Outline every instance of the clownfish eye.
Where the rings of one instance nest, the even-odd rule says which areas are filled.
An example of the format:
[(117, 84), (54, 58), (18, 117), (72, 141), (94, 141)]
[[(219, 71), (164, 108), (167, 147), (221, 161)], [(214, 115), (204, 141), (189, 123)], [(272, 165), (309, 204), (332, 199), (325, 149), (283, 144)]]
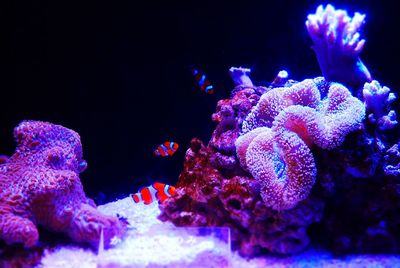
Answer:
[(79, 172), (83, 172), (87, 167), (87, 162), (85, 160), (81, 160), (79, 163), (78, 170), (79, 168)]

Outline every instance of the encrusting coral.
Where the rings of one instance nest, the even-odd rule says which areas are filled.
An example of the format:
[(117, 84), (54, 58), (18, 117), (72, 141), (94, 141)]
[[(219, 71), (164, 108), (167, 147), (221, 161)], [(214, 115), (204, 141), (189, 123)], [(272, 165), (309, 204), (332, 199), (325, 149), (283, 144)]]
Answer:
[(52, 231), (66, 233), (73, 241), (89, 243), (93, 246), (98, 246), (101, 229), (104, 233), (105, 244), (109, 245), (111, 239), (116, 236), (121, 237), (126, 231), (126, 223), (115, 217), (104, 215), (96, 210), (96, 206), (92, 200), (86, 197), (78, 175), (85, 170), (87, 165), (82, 156), (82, 148), (79, 135), (75, 132), (62, 126), (40, 121), (22, 121), (14, 130), (14, 137), (17, 143), (16, 152), (0, 166), (0, 238), (8, 244), (21, 243), (26, 247), (34, 247), (37, 243), (40, 236), (36, 225), (41, 225)]

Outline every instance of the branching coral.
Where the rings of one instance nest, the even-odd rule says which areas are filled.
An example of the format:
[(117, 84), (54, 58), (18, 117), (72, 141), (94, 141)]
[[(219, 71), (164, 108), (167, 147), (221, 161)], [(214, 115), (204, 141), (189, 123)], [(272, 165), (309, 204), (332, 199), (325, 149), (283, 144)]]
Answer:
[(379, 130), (383, 130), (392, 129), (398, 123), (396, 120), (396, 113), (394, 110), (390, 110), (390, 106), (396, 98), (395, 94), (391, 92), (389, 88), (385, 86), (381, 87), (380, 83), (374, 79), (371, 83), (365, 83), (363, 90), (363, 95), (366, 106), (367, 111), (371, 113), (368, 116), (369, 122), (377, 126)]
[(248, 169), (253, 176), (257, 179), (262, 187), (261, 194), (266, 205), (279, 210), (292, 208), (300, 201), (307, 197), (315, 181), (316, 173), (315, 161), (309, 148), (314, 144), (324, 149), (336, 148), (341, 144), (348, 133), (359, 128), (365, 115), (365, 108), (362, 102), (356, 98), (342, 85), (335, 83), (331, 84), (326, 98), (321, 100), (319, 91), (313, 80), (307, 79), (289, 88), (275, 88), (265, 93), (243, 123), (243, 135), (236, 141), (237, 155), (243, 167)]
[(32, 247), (38, 242), (39, 234), (36, 225), (41, 225), (53, 231), (66, 233), (76, 242), (86, 242), (95, 246), (99, 243), (100, 232), (103, 228), (106, 246), (110, 241), (112, 237), (123, 235), (126, 229), (126, 224), (118, 220), (118, 218), (104, 215), (96, 210), (94, 202), (86, 197), (78, 174), (85, 170), (86, 164), (82, 157), (82, 148), (79, 135), (75, 132), (61, 126), (39, 121), (23, 121), (14, 131), (14, 137), (17, 142), (17, 147), (15, 152), (4, 164), (0, 165), (0, 238), (8, 244), (21, 243), (26, 247)]
[(336, 9), (331, 5), (327, 5), (325, 9), (321, 4), (317, 9), (315, 14), (310, 14), (306, 22), (306, 26), (309, 34), (313, 42), (313, 48), (315, 52), (324, 77), (329, 81), (338, 82), (354, 89), (359, 89), (364, 83), (372, 80), (368, 70), (359, 57), (365, 43), (365, 39), (360, 39), (361, 35), (360, 32), (366, 16), (356, 12), (351, 19), (345, 10)]

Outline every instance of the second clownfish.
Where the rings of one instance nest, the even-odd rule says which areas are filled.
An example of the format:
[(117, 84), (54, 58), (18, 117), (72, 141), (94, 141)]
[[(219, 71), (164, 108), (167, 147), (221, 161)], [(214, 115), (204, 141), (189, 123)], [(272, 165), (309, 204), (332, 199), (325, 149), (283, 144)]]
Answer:
[(198, 70), (192, 67), (191, 70), (192, 73), (197, 83), (201, 90), (202, 91), (206, 92), (208, 94), (213, 94), (214, 92), (214, 88), (210, 81), (209, 80), (205, 75), (205, 74)]
[(138, 193), (131, 195), (132, 198), (135, 203), (143, 202), (146, 205), (150, 204), (154, 201), (164, 202), (166, 199), (174, 195), (175, 193), (175, 187), (163, 183), (157, 182), (156, 182), (151, 185), (150, 186), (141, 188)]
[(165, 157), (167, 156), (171, 156), (176, 152), (179, 147), (178, 143), (170, 141), (167, 141), (163, 143), (158, 145), (156, 149), (154, 150), (154, 154), (157, 156), (161, 156)]

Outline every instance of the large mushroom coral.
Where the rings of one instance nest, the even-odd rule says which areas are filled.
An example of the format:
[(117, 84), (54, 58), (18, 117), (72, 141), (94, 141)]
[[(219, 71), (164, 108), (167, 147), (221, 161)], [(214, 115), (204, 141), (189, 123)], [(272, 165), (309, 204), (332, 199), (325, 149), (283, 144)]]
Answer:
[(332, 83), (329, 87), (326, 98), (322, 99), (316, 84), (310, 78), (290, 87), (275, 88), (263, 94), (258, 103), (244, 121), (242, 130), (245, 134), (239, 137), (236, 142), (237, 155), (244, 169), (248, 169), (253, 176), (261, 184), (261, 195), (266, 205), (278, 210), (293, 208), (300, 201), (307, 197), (315, 181), (316, 175), (316, 166), (310, 147), (314, 144), (324, 149), (336, 148), (341, 144), (348, 133), (359, 128), (365, 116), (365, 105), (351, 94), (348, 89), (338, 83)]

